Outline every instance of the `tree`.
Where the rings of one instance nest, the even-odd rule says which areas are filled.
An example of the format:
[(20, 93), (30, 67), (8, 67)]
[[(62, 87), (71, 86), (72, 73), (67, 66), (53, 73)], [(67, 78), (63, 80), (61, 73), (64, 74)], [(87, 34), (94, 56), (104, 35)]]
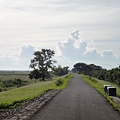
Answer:
[[(40, 74), (40, 77), (42, 77), (42, 80), (45, 81), (45, 77), (49, 76), (49, 70), (53, 68), (53, 64), (57, 62), (53, 60), (52, 59), (53, 55), (54, 57), (55, 52), (53, 50), (47, 49), (42, 49), (41, 51), (37, 51), (34, 53), (34, 57), (31, 61), (30, 68), (33, 68), (35, 70), (33, 71), (38, 70)], [(35, 73), (37, 73), (36, 71)]]
[(60, 76), (67, 74), (68, 74), (69, 70), (67, 69), (70, 67), (66, 66), (67, 67), (61, 67), (60, 65), (56, 68), (54, 68), (54, 74)]

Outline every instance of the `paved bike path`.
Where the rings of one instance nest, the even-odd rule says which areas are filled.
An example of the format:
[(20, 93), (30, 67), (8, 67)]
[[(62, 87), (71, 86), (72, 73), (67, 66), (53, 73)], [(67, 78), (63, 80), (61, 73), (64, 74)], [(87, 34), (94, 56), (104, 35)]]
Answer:
[(86, 83), (82, 81), (80, 76), (77, 74), (76, 73), (69, 83), (68, 87), (64, 90), (62, 91), (55, 97), (46, 105), (33, 116), (30, 120), (120, 120), (120, 113), (119, 113), (113, 109), (111, 105), (108, 103), (106, 99), (99, 94), (96, 90)]

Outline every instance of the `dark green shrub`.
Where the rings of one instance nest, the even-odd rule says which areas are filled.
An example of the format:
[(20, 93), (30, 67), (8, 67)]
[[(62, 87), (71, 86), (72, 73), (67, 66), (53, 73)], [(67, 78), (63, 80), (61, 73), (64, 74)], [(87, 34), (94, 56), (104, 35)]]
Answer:
[(13, 85), (13, 80), (5, 80), (7, 81), (3, 81), (3, 87), (12, 87)]
[(0, 93), (1, 91), (2, 93), (3, 89), (0, 85)]
[(14, 86), (19, 87), (29, 84), (28, 83), (28, 81), (21, 80), (20, 78), (15, 79), (17, 78), (13, 79), (12, 81), (12, 79), (6, 80), (2, 82), (2, 85), (0, 85), (1, 87), (5, 88), (16, 87)]
[(91, 80), (93, 83), (97, 83), (98, 81), (93, 78), (91, 78)]
[(13, 85), (17, 85), (22, 86), (22, 80), (20, 79), (16, 79), (14, 80), (13, 81)]
[(63, 81), (60, 79), (59, 79), (55, 82), (56, 86), (59, 86), (63, 84)]

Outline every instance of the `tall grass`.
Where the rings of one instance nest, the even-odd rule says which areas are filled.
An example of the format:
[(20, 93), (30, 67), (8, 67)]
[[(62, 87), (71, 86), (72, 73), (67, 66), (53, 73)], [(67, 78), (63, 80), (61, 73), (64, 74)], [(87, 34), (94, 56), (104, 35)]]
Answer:
[(40, 82), (33, 84), (18, 88), (7, 91), (1, 92), (0, 95), (0, 109), (11, 108), (13, 108), (20, 104), (24, 101), (35, 98), (36, 97), (42, 94), (46, 91), (50, 89), (64, 89), (67, 85), (71, 77), (73, 77), (73, 75), (71, 74), (68, 75), (61, 78), (63, 82), (63, 84), (59, 86), (56, 86), (55, 82), (58, 80), (56, 79), (52, 81), (48, 81)]
[[(66, 88), (69, 82), (69, 81), (73, 76), (73, 74), (71, 74), (66, 76), (65, 76), (61, 78), (58, 78), (55, 83), (56, 85), (57, 86), (56, 89), (60, 89), (61, 90)], [(59, 85), (56, 84), (58, 82), (60, 81), (61, 84)]]

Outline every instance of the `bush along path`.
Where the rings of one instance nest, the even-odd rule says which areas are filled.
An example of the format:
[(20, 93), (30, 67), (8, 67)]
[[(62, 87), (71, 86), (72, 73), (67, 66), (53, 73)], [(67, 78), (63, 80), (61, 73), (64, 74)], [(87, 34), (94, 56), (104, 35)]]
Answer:
[(20, 106), (14, 109), (0, 111), (0, 120), (24, 120), (28, 119), (32, 116), (44, 105), (49, 101), (61, 91), (59, 90), (50, 90), (48, 91), (47, 91), (43, 94), (42, 95), (35, 98), (24, 103)]

